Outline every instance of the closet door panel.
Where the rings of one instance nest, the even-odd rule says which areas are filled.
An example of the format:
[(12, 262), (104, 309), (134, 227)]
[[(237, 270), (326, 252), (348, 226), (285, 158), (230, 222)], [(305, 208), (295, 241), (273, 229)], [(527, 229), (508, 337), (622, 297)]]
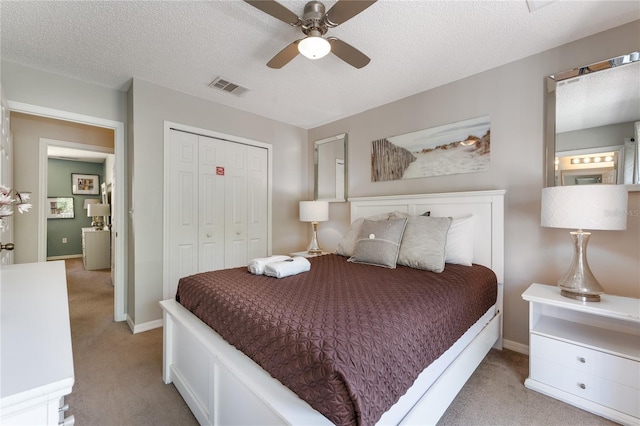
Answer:
[(268, 186), (268, 154), (266, 149), (255, 147), (248, 147), (248, 180), (247, 209), (248, 215), (247, 220), (247, 224), (249, 259), (263, 257), (267, 255), (268, 246), (267, 242), (268, 214), (267, 204), (268, 200), (267, 194)]
[(225, 268), (244, 266), (248, 264), (247, 229), (247, 145), (228, 143), (225, 148), (226, 165), (225, 170), (226, 185), (225, 190), (225, 241), (227, 257), (225, 263)]
[(224, 154), (225, 142), (205, 137), (199, 137), (199, 250), (198, 254), (199, 272), (221, 269), (225, 268), (225, 249), (224, 245), (225, 235), (225, 211), (224, 207), (225, 187), (225, 181), (224, 172), (219, 169), (224, 163)]
[(198, 136), (180, 132), (173, 132), (169, 152), (171, 160), (169, 170), (168, 218), (169, 222), (168, 237), (170, 242), (169, 256), (172, 260), (169, 264), (169, 280), (170, 298), (175, 295), (179, 278), (196, 273), (198, 269), (197, 259), (198, 241)]

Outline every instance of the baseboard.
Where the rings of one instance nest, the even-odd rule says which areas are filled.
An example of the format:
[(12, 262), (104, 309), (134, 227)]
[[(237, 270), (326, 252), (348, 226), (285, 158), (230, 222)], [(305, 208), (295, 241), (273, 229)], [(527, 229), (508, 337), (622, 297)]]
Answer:
[(529, 355), (529, 349), (528, 345), (526, 345), (513, 341), (505, 339), (503, 339), (503, 348), (511, 350), (525, 355)]
[(127, 313), (126, 320), (128, 325), (133, 334), (135, 334), (147, 331), (158, 328), (162, 328), (163, 324), (163, 320), (161, 319), (155, 320), (140, 324), (135, 324), (131, 317)]
[(82, 258), (82, 254), (73, 254), (75, 255), (71, 255), (53, 256), (47, 257), (46, 260), (49, 261), (62, 260), (67, 259), (78, 258)]

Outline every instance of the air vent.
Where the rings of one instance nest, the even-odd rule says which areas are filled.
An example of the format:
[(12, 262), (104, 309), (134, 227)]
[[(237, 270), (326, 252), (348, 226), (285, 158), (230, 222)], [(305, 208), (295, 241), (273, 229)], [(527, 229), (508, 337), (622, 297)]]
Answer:
[(215, 78), (209, 85), (210, 87), (231, 93), (236, 94), (234, 95), (240, 96), (250, 89), (248, 89), (223, 79), (220, 77)]

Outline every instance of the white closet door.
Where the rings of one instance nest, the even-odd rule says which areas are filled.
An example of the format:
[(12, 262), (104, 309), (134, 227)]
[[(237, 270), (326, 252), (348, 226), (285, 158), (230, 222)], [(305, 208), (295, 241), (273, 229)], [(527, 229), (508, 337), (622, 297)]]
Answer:
[(225, 192), (225, 252), (226, 256), (225, 267), (229, 268), (243, 266), (248, 264), (248, 254), (247, 245), (248, 241), (247, 226), (247, 158), (248, 146), (240, 144), (231, 143), (226, 146), (225, 155), (226, 159), (225, 176), (226, 183)]
[(248, 259), (263, 257), (267, 255), (268, 247), (267, 239), (268, 231), (268, 211), (267, 207), (268, 197), (268, 154), (266, 149), (257, 147), (248, 147), (248, 214), (247, 221), (248, 243)]
[(266, 256), (268, 252), (268, 201), (268, 149), (172, 130), (164, 151), (167, 156), (167, 208), (166, 217), (167, 223), (166, 248), (168, 256), (165, 266), (167, 280), (168, 298), (174, 298), (179, 278), (200, 272), (244, 266), (253, 258)]
[(168, 230), (169, 246), (169, 276), (169, 297), (174, 297), (175, 295), (179, 278), (198, 272), (198, 207), (199, 203), (198, 178), (198, 167), (199, 149), (198, 136), (182, 132), (172, 131), (172, 140), (169, 146), (168, 154), (171, 160), (169, 164), (169, 182), (168, 219), (170, 225)]
[(205, 137), (199, 137), (199, 230), (198, 271), (202, 272), (225, 268), (225, 249), (224, 245), (225, 235), (225, 211), (224, 207), (225, 187), (225, 178), (223, 170), (224, 158), (225, 142), (216, 139)]

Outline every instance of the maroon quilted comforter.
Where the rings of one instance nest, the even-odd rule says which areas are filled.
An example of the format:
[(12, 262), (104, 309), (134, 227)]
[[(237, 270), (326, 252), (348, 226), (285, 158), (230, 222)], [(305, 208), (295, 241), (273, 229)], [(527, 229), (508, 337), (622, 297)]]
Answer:
[(495, 274), (483, 266), (468, 267), (447, 264), (444, 272), (439, 274), (400, 266), (395, 269), (346, 262), (346, 257), (331, 254), (310, 259), (312, 271), (281, 279), (252, 275), (244, 267), (197, 274), (180, 280), (176, 299), (230, 343), (246, 354), (313, 407), (337, 425), (372, 425), (407, 391), (419, 373), (446, 350), (495, 303), (497, 291)]

